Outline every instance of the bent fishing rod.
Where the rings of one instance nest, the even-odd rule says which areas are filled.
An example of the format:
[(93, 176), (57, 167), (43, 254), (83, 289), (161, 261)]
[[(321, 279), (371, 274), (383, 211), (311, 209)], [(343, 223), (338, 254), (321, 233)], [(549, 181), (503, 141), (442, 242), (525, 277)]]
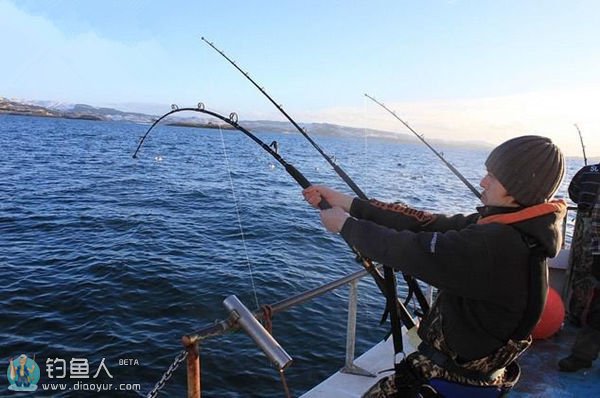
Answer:
[(389, 109), (388, 107), (371, 96), (365, 93), (364, 95), (371, 100), (380, 106), (395, 117), (399, 121), (407, 128), (433, 152), (441, 160), (471, 191), (477, 198), (481, 198), (481, 194), (467, 179), (434, 148), (425, 140), (423, 136), (419, 134), (408, 124), (404, 120), (397, 116), (395, 112)]
[[(238, 116), (234, 111), (227, 117), (212, 111), (206, 110), (203, 103), (198, 103), (196, 108), (189, 107), (183, 108), (179, 108), (173, 104), (172, 109), (154, 122), (142, 137), (132, 157), (136, 159), (138, 153), (149, 134), (163, 119), (175, 113), (186, 111), (196, 112), (209, 115), (219, 119), (246, 135), (279, 162), (290, 176), (303, 188), (307, 188), (312, 185), (307, 178), (298, 170), (292, 165), (287, 162), (274, 150), (264, 142), (238, 123)], [(381, 292), (385, 295), (386, 291), (385, 281), (370, 259), (365, 258), (361, 256), (349, 245), (350, 248), (358, 255), (363, 266), (372, 276)], [(414, 328), (417, 324), (402, 302), (396, 299), (396, 307), (399, 311), (399, 315), (407, 329)], [(323, 198), (319, 205), (321, 210), (331, 208), (330, 204)]]
[[(338, 175), (351, 189), (360, 199), (368, 200), (367, 196), (341, 167), (335, 163), (331, 157), (324, 152), (321, 148), (308, 134), (305, 129), (301, 128), (297, 122), (267, 93), (265, 89), (258, 84), (247, 72), (237, 65), (235, 61), (228, 57), (225, 53), (203, 37), (200, 38), (202, 40), (225, 59), (261, 92), (287, 119), (309, 142), (331, 166)], [(414, 277), (402, 273), (404, 279), (409, 287), (409, 294), (407, 302), (411, 299), (411, 293), (415, 294), (420, 307), (424, 314), (429, 311), (429, 305), (418, 283)], [(383, 270), (389, 279), (393, 277), (393, 273), (386, 268)]]
[[(196, 108), (187, 107), (185, 108), (179, 108), (173, 104), (173, 109), (162, 116), (153, 123), (144, 135), (143, 135), (137, 148), (133, 155), (133, 158), (137, 158), (137, 154), (149, 134), (160, 121), (175, 113), (186, 111), (192, 111), (210, 115), (223, 121), (243, 133), (264, 149), (280, 163), (285, 169), (304, 189), (311, 185), (309, 181), (292, 165), (288, 163), (276, 152), (272, 148), (257, 137), (248, 130), (238, 124), (238, 115), (234, 112), (230, 113), (229, 118), (217, 113), (205, 109), (204, 103), (199, 103)], [(330, 207), (328, 203), (324, 201), (323, 208), (328, 208)]]
[(587, 167), (587, 159), (586, 155), (585, 148), (581, 132), (581, 131), (576, 123), (574, 125), (578, 132), (582, 149), (583, 153), (584, 161), (584, 163)]

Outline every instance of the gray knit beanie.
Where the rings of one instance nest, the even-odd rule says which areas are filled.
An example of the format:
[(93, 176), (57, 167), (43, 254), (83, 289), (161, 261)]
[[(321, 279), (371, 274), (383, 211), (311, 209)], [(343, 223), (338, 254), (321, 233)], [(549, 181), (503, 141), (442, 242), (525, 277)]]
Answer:
[(559, 187), (565, 172), (564, 157), (561, 151), (549, 138), (531, 135), (513, 138), (501, 144), (492, 151), (485, 162), (488, 171), (493, 174), (516, 201), (523, 206), (530, 206), (548, 201)]

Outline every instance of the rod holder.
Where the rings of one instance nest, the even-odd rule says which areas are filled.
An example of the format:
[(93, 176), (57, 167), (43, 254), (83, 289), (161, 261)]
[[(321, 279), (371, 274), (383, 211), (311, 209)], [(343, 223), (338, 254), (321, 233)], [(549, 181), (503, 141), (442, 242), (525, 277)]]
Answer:
[(287, 353), (264, 327), (260, 323), (250, 311), (235, 295), (231, 295), (222, 302), (227, 310), (235, 317), (237, 322), (244, 330), (256, 343), (270, 360), (280, 370), (285, 369), (293, 360)]

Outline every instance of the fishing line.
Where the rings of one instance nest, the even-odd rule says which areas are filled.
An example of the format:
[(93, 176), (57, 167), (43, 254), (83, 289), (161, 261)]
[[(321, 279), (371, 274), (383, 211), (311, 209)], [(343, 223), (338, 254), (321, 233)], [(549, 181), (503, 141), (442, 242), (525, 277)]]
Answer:
[[(363, 165), (362, 170), (363, 176), (368, 178), (368, 166), (369, 162), (368, 153), (368, 146), (367, 133), (366, 122), (363, 131)], [(365, 309), (364, 310), (366, 318), (369, 320), (374, 312), (372, 309), (376, 306), (368, 304), (367, 300), (358, 300), (359, 306), (364, 301), (363, 305)], [(363, 105), (362, 109), (363, 113), (362, 114), (363, 120), (366, 119), (366, 99), (363, 99)]]
[[(366, 124), (365, 122), (365, 126), (363, 129), (364, 146), (363, 150), (364, 160), (364, 164), (363, 175), (365, 175), (367, 171), (366, 166), (367, 168), (368, 162), (368, 141)], [(366, 119), (366, 112), (367, 106), (366, 99), (363, 98), (363, 102), (362, 113), (363, 120)]]
[(253, 272), (249, 256), (243, 227), (240, 213), (239, 208), (238, 200), (235, 191), (232, 176), (230, 163), (227, 151), (223, 133), (220, 125), (219, 130), (221, 138), (223, 151), (224, 156), (226, 163), (232, 196), (234, 201), (237, 218), (243, 247), (246, 259), (247, 266), (250, 274), (250, 278), (256, 305), (256, 308), (259, 310), (260, 306), (257, 295), (257, 290), (255, 284)]
[[(198, 103), (197, 108), (182, 108), (172, 107), (172, 111), (168, 112), (155, 121), (141, 138), (137, 148), (132, 157), (137, 159), (137, 155), (149, 134), (160, 121), (172, 114), (184, 111), (191, 111), (209, 115), (219, 119), (237, 129), (251, 139), (260, 146), (278, 161), (284, 168), (289, 175), (303, 188), (308, 188), (311, 184), (294, 166), (288, 163), (276, 152), (270, 147), (244, 127), (238, 124), (238, 118), (236, 113), (231, 113), (228, 118), (218, 113), (206, 110), (203, 103)], [(385, 295), (386, 291), (385, 281), (371, 260), (364, 258), (359, 255), (358, 258), (363, 266), (372, 276), (381, 292)], [(399, 311), (402, 321), (408, 330), (415, 327), (416, 323), (406, 308), (400, 301), (396, 300), (396, 306)], [(332, 207), (323, 199), (319, 205), (320, 209), (327, 209)], [(352, 250), (357, 254), (351, 246), (349, 245)]]
[(434, 148), (425, 140), (423, 135), (418, 134), (415, 130), (402, 119), (396, 115), (396, 113), (388, 108), (387, 106), (377, 100), (373, 97), (365, 93), (364, 96), (368, 98), (380, 106), (395, 117), (399, 121), (407, 128), (433, 152), (471, 191), (477, 198), (481, 198), (481, 194), (460, 172), (451, 164)]

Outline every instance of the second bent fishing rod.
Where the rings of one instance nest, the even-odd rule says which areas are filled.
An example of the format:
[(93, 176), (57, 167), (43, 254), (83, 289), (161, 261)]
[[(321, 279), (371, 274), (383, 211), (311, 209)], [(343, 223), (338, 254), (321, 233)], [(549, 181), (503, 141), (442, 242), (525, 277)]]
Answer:
[(306, 132), (283, 108), (280, 104), (279, 104), (260, 86), (250, 77), (249, 73), (243, 70), (221, 50), (216, 47), (212, 42), (210, 42), (203, 37), (200, 38), (223, 57), (241, 73), (266, 97), (309, 142), (325, 159), (342, 179), (355, 193), (360, 199), (368, 199), (366, 195), (345, 172), (345, 171), (334, 162), (332, 158), (325, 153), (321, 148)]
[[(250, 77), (249, 73), (245, 71), (241, 68), (221, 50), (203, 37), (200, 38), (203, 41), (224, 58), (261, 92), (287, 119), (309, 142), (323, 157), (332, 167), (338, 175), (352, 190), (360, 199), (368, 200), (367, 196), (339, 165), (336, 164), (331, 157), (324, 152), (321, 148), (291, 116), (268, 94), (264, 88), (259, 85)], [(410, 289), (416, 296), (423, 313), (429, 312), (429, 305), (416, 280), (414, 277), (402, 274)]]
[(481, 198), (481, 193), (450, 163), (434, 148), (425, 140), (423, 136), (419, 134), (408, 124), (404, 120), (397, 116), (395, 112), (391, 110), (385, 105), (377, 100), (373, 97), (365, 93), (364, 95), (371, 100), (380, 106), (395, 117), (398, 120), (416, 136), (420, 140), (441, 159), (444, 164), (466, 185), (477, 198)]

